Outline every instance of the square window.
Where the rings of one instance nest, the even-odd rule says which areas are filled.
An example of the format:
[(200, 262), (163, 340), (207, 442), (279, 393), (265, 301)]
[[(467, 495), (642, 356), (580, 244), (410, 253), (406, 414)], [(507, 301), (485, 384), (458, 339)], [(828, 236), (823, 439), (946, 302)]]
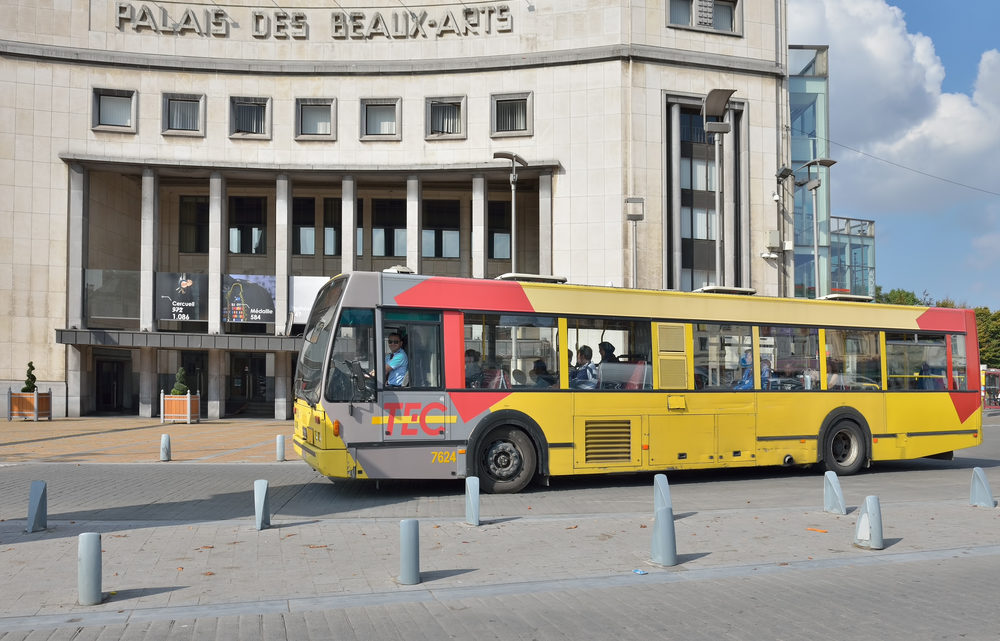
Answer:
[(361, 99), (361, 140), (400, 140), (401, 99)]
[(692, 0), (670, 0), (670, 24), (678, 25), (691, 26)]
[(270, 111), (271, 102), (270, 98), (254, 97), (231, 97), (230, 102), (230, 137), (269, 139), (271, 134)]
[(266, 236), (266, 213), (267, 199), (262, 197), (243, 197), (231, 196), (229, 200), (228, 214), (229, 218), (229, 253), (234, 254), (260, 255), (265, 254), (267, 249)]
[(131, 90), (94, 89), (92, 109), (92, 129), (98, 131), (112, 131), (126, 133), (136, 133), (136, 92)]
[(336, 103), (334, 99), (310, 98), (308, 99), (296, 99), (296, 139), (301, 140), (324, 140), (329, 141), (336, 140)]
[(523, 136), (529, 136), (533, 134), (533, 100), (531, 92), (514, 94), (500, 94), (491, 96), (491, 136), (496, 137)]
[(718, 31), (735, 32), (735, 17), (736, 13), (735, 6), (735, 2), (715, 1), (713, 9), (712, 27)]
[(425, 138), (430, 139), (466, 139), (466, 97), (450, 97), (430, 98), (426, 99), (425, 116)]
[(165, 135), (196, 136), (205, 136), (205, 95), (173, 94), (163, 94), (162, 121), (161, 132)]

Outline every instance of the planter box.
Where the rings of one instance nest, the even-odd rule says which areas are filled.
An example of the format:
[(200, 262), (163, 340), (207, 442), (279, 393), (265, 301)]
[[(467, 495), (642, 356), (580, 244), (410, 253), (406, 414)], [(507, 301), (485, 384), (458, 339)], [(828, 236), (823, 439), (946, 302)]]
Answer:
[(161, 391), (161, 399), (160, 408), (161, 424), (167, 421), (193, 423), (200, 423), (200, 393), (192, 395), (189, 391), (186, 395), (172, 395)]
[(8, 420), (15, 418), (31, 419), (37, 421), (41, 418), (51, 421), (52, 406), (51, 389), (47, 392), (13, 392), (9, 387), (8, 394)]

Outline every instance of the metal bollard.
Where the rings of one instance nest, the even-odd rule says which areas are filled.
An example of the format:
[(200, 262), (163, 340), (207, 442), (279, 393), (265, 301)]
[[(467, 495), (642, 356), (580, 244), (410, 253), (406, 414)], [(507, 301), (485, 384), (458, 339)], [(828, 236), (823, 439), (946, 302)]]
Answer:
[(399, 582), (404, 585), (411, 585), (420, 583), (419, 555), (419, 522), (415, 519), (405, 519), (400, 521), (400, 569)]
[(47, 487), (45, 481), (32, 481), (30, 488), (29, 499), (29, 505), (26, 529), (26, 533), (32, 533), (40, 531), (44, 531), (47, 527)]
[(993, 499), (992, 493), (990, 486), (983, 469), (979, 467), (974, 467), (970, 490), (970, 505), (991, 508), (996, 507), (997, 503)]
[(279, 462), (283, 462), (285, 459), (285, 442), (284, 435), (276, 435), (276, 460)]
[(160, 461), (162, 462), (171, 460), (171, 452), (170, 439), (169, 434), (161, 434), (160, 455)]
[(480, 526), (480, 483), (478, 477), (466, 477), (466, 523), (475, 526)]
[(676, 540), (673, 516), (672, 503), (666, 476), (658, 473), (654, 478), (654, 512), (655, 520), (651, 547), (652, 561), (662, 566), (674, 566), (678, 564), (676, 548)]
[(847, 514), (844, 498), (839, 479), (835, 472), (831, 471), (825, 472), (824, 487), (824, 511), (830, 513), (842, 515)]
[(858, 547), (879, 550), (884, 548), (882, 521), (880, 506), (878, 496), (868, 496), (859, 514), (856, 529), (854, 544)]
[(270, 516), (268, 496), (268, 480), (255, 480), (254, 485), (255, 515), (256, 519), (256, 527), (257, 531), (270, 527)]
[(97, 533), (81, 533), (78, 538), (78, 601), (80, 605), (95, 605), (103, 602), (101, 568), (101, 535)]

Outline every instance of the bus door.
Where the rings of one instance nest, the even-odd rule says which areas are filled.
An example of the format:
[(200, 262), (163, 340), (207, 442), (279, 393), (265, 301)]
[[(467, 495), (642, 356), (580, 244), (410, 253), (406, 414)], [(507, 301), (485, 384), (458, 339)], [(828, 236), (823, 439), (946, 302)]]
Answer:
[[(658, 323), (654, 334), (657, 339), (657, 387), (668, 392), (661, 399), (659, 407), (649, 418), (649, 465), (654, 468), (750, 465), (754, 464), (756, 439), (751, 326), (743, 325)], [(749, 370), (749, 386), (746, 381)]]
[(378, 405), (382, 411), (372, 416), (372, 422), (379, 430), (384, 447), (359, 450), (356, 457), (370, 476), (417, 478), (455, 478), (458, 462), (457, 449), (444, 447), (456, 418), (449, 396), (445, 393), (441, 319), (441, 312), (385, 310), (382, 315)]

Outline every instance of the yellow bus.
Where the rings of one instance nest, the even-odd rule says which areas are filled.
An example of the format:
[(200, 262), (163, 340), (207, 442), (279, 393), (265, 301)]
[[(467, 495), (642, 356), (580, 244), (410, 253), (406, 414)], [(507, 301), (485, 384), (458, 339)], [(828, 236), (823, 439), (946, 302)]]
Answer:
[(518, 492), (535, 479), (545, 483), (553, 476), (705, 468), (820, 464), (839, 474), (853, 474), (875, 461), (949, 456), (956, 449), (980, 445), (982, 416), (978, 348), (974, 312), (966, 310), (582, 286), (555, 283), (451, 278), (406, 274), (357, 272), (333, 277), (318, 293), (306, 327), (295, 377), (295, 449), (317, 472), (334, 479), (461, 479), (477, 475), (484, 492)]

